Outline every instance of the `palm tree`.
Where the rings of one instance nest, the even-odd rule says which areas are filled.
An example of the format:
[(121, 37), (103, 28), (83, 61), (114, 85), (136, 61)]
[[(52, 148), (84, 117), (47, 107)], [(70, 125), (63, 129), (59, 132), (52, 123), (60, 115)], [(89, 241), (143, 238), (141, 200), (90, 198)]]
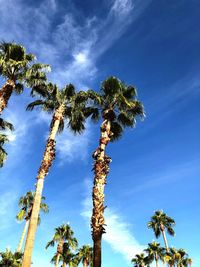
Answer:
[[(9, 142), (9, 139), (7, 135), (5, 134), (0, 133), (0, 168), (3, 167), (5, 161), (7, 157), (7, 153), (3, 147), (5, 143)], [(14, 128), (12, 124), (6, 121), (1, 118), (0, 119), (0, 131), (11, 130), (11, 131), (15, 129)]]
[[(30, 191), (20, 198), (18, 204), (21, 208), (16, 217), (17, 220), (20, 221), (25, 220), (25, 223), (23, 231), (17, 248), (17, 252), (21, 252), (22, 247), (29, 223), (31, 214), (32, 212), (33, 205), (35, 193), (31, 191)], [(42, 197), (42, 201), (40, 205), (40, 210), (44, 212), (44, 213), (48, 213), (49, 212), (49, 208), (47, 204), (45, 202), (44, 204), (45, 198), (46, 197)], [(39, 214), (38, 223), (39, 224), (41, 220)]]
[(7, 248), (5, 252), (0, 252), (0, 258), (1, 256), (0, 263), (0, 267), (20, 267), (21, 265), (22, 257), (22, 253), (16, 252), (13, 253), (8, 249)]
[(160, 248), (160, 244), (154, 241), (155, 242), (149, 243), (148, 244), (148, 248), (144, 250), (148, 255), (150, 259), (151, 258), (156, 261), (156, 267), (158, 267), (158, 261), (159, 259), (163, 261), (164, 253), (165, 253), (165, 249), (161, 247)]
[(8, 43), (2, 42), (0, 45), (0, 74), (7, 80), (3, 86), (0, 91), (0, 114), (6, 107), (11, 96), (14, 91), (19, 94), (23, 91), (24, 85), (28, 87), (35, 87), (39, 84), (46, 82), (46, 76), (45, 72), (51, 68), (47, 65), (38, 63), (33, 65), (33, 61), (37, 58), (32, 54), (27, 54), (25, 48), (21, 45), (14, 43)]
[(5, 143), (7, 143), (9, 140), (7, 136), (8, 135), (2, 134), (0, 134), (0, 168), (3, 167), (4, 163), (5, 162), (7, 157), (7, 153), (3, 147)]
[(174, 236), (175, 232), (174, 232), (173, 228), (175, 225), (175, 220), (165, 214), (162, 210), (155, 211), (155, 214), (151, 217), (151, 221), (149, 222), (148, 223), (148, 228), (152, 228), (157, 239), (159, 237), (161, 233), (163, 237), (167, 253), (169, 250), (168, 245), (166, 237), (165, 230), (166, 229), (169, 235)]
[(143, 267), (147, 266), (149, 267), (150, 265), (149, 266), (150, 260), (148, 256), (147, 256), (143, 253), (139, 254), (137, 254), (134, 256), (136, 257), (131, 260), (131, 261), (134, 265), (134, 267)]
[(93, 248), (88, 245), (84, 245), (78, 250), (77, 257), (79, 262), (82, 261), (83, 265), (83, 267), (87, 267), (90, 266), (90, 267), (92, 266), (93, 258)]
[(121, 137), (123, 130), (127, 127), (134, 127), (136, 120), (134, 119), (138, 116), (144, 116), (143, 105), (135, 99), (136, 95), (136, 89), (131, 86), (127, 86), (116, 77), (110, 77), (102, 83), (101, 93), (99, 94), (89, 90), (88, 93), (93, 100), (97, 107), (94, 114), (97, 115), (93, 118), (98, 118), (98, 112), (100, 109), (102, 121), (100, 129), (100, 136), (99, 145), (93, 154), (94, 162), (94, 169), (93, 204), (93, 211), (91, 220), (92, 236), (94, 244), (93, 249), (94, 253), (93, 264), (94, 267), (101, 267), (101, 246), (102, 234), (105, 233), (104, 206), (104, 187), (106, 183), (106, 178), (109, 172), (109, 163), (111, 162), (111, 158), (106, 155), (106, 147), (110, 141), (114, 141)]
[(88, 100), (87, 94), (83, 91), (75, 92), (75, 88), (72, 84), (66, 85), (64, 89), (60, 90), (58, 88), (56, 85), (48, 84), (47, 88), (42, 88), (43, 100), (39, 99), (28, 105), (27, 109), (32, 110), (36, 106), (41, 106), (43, 110), (49, 112), (53, 112), (52, 120), (51, 120), (49, 136), (47, 140), (46, 147), (44, 152), (42, 161), (38, 172), (37, 179), (36, 191), (34, 201), (33, 208), (30, 220), (23, 258), (22, 267), (30, 267), (31, 262), (31, 258), (34, 242), (37, 227), (37, 223), (40, 206), (43, 187), (45, 178), (52, 164), (55, 157), (55, 144), (56, 134), (63, 131), (64, 127), (64, 120), (67, 119), (67, 126), (75, 133), (82, 133), (85, 128), (84, 124), (87, 116), (91, 115), (85, 112), (87, 111), (85, 104)]
[(57, 251), (53, 259), (55, 260), (55, 266), (58, 267), (59, 262), (61, 257), (62, 257), (63, 263), (63, 265), (66, 261), (65, 255), (66, 257), (69, 252), (71, 256), (71, 249), (75, 250), (78, 245), (78, 242), (76, 238), (74, 237), (74, 233), (71, 228), (68, 224), (64, 224), (59, 227), (55, 228), (55, 233), (51, 241), (48, 242), (46, 246), (46, 250), (49, 246), (54, 246), (56, 242), (57, 244)]

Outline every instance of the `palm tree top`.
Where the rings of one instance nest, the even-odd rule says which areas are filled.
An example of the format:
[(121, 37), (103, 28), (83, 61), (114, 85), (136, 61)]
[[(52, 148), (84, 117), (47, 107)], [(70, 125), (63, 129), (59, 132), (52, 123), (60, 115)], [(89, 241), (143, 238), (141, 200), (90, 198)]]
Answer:
[(76, 238), (74, 237), (74, 233), (69, 224), (62, 224), (62, 225), (56, 228), (55, 227), (55, 232), (53, 237), (52, 240), (47, 243), (46, 248), (46, 250), (49, 246), (53, 246), (56, 244), (54, 243), (59, 243), (60, 241), (64, 241), (66, 243), (73, 249), (74, 249), (78, 246), (78, 242)]
[(139, 253), (141, 254), (136, 254), (135, 256), (131, 261), (134, 265), (134, 267), (138, 267), (147, 266), (149, 267), (150, 262), (151, 262), (148, 256), (147, 256), (143, 253)]
[[(24, 196), (20, 197), (18, 204), (21, 208), (16, 217), (16, 219), (20, 221), (25, 219), (29, 219), (31, 214), (34, 200), (35, 192), (31, 191), (28, 191)], [(43, 195), (42, 200), (40, 206), (40, 210), (45, 213), (47, 213), (49, 212), (49, 208), (47, 204), (44, 202), (46, 198)], [(40, 216), (39, 218), (39, 223), (40, 221)]]
[(28, 87), (34, 87), (33, 89), (39, 84), (46, 82), (47, 79), (46, 74), (50, 70), (50, 66), (46, 64), (35, 63), (36, 59), (35, 55), (26, 52), (25, 47), (19, 44), (15, 43), (11, 43), (1, 42), (0, 45), (0, 73), (4, 78), (12, 80), (16, 83), (15, 86), (15, 90), (17, 93), (21, 93), (25, 84)]
[(137, 93), (136, 88), (132, 86), (126, 84), (119, 79), (113, 76), (106, 79), (102, 84), (101, 88), (100, 93), (95, 92), (91, 90), (87, 91), (90, 97), (94, 102), (99, 111), (101, 111), (101, 115), (103, 119), (108, 119), (111, 123), (111, 131), (113, 134), (111, 141), (118, 139), (122, 135), (123, 131), (126, 127), (134, 127), (136, 122), (136, 117), (139, 116), (143, 119), (145, 115), (144, 110), (142, 103), (136, 99)]
[(154, 231), (155, 235), (157, 238), (159, 237), (161, 233), (162, 227), (166, 228), (166, 229), (168, 233), (169, 234), (173, 236), (175, 235), (175, 233), (172, 227), (176, 226), (175, 225), (175, 221), (165, 213), (161, 210), (157, 210), (151, 218), (151, 221), (148, 222), (148, 228), (152, 228)]
[(51, 113), (55, 111), (62, 106), (63, 110), (63, 117), (60, 123), (59, 128), (59, 132), (63, 131), (64, 127), (64, 119), (67, 119), (67, 124), (68, 128), (72, 130), (75, 133), (80, 133), (85, 130), (85, 126), (84, 126), (86, 118), (94, 113), (94, 109), (90, 106), (87, 92), (83, 91), (76, 92), (75, 88), (73, 84), (69, 84), (60, 90), (57, 85), (51, 83), (47, 83), (37, 87), (35, 94), (39, 95), (40, 99), (34, 101), (27, 106), (27, 110), (33, 110), (37, 106), (41, 107), (45, 111)]

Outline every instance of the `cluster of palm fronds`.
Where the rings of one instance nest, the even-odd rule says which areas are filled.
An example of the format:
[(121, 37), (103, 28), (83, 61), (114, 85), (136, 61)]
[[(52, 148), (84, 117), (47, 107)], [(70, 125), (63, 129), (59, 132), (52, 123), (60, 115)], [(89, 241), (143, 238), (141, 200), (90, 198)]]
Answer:
[(162, 233), (165, 247), (160, 246), (160, 243), (156, 242), (148, 243), (148, 247), (140, 254), (136, 254), (132, 261), (135, 267), (146, 267), (144, 266), (150, 267), (151, 263), (155, 262), (157, 267), (159, 266), (159, 260), (164, 264), (166, 263), (169, 267), (188, 267), (192, 265), (192, 259), (188, 257), (188, 255), (184, 249), (177, 249), (173, 247), (169, 247), (168, 244), (165, 231), (166, 230), (169, 235), (174, 236), (175, 234), (173, 227), (175, 226), (175, 221), (161, 210), (157, 210), (151, 218), (151, 220), (148, 224), (148, 228), (152, 229), (154, 233), (156, 238), (159, 238)]

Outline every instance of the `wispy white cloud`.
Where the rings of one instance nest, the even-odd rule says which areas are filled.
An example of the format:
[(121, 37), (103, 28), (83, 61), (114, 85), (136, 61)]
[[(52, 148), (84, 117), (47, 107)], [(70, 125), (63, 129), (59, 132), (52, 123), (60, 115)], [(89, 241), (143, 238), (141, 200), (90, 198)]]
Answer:
[[(133, 233), (130, 229), (130, 225), (128, 223), (124, 222), (123, 218), (116, 212), (111, 209), (113, 208), (107, 208), (105, 211), (106, 228), (106, 232), (103, 236), (103, 239), (110, 245), (113, 250), (123, 255), (123, 257), (127, 260), (128, 264), (132, 258), (133, 258), (135, 254), (139, 253), (143, 252), (142, 251), (145, 247), (137, 241)], [(92, 201), (91, 196), (86, 196), (86, 197), (83, 202), (83, 210), (81, 214), (86, 220), (87, 218), (88, 226), (90, 221), (92, 208)], [(86, 179), (85, 184), (87, 188), (87, 192), (91, 192), (91, 184), (88, 179), (87, 181)]]

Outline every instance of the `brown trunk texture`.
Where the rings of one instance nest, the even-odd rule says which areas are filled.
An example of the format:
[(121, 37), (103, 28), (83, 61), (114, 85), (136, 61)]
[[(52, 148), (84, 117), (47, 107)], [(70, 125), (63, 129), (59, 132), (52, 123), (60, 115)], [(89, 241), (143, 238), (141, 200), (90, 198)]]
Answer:
[(94, 255), (93, 262), (93, 267), (101, 267), (101, 244), (102, 234), (105, 233), (105, 228), (104, 209), (107, 207), (104, 207), (104, 187), (106, 183), (106, 178), (109, 172), (109, 164), (111, 160), (105, 153), (106, 146), (110, 140), (111, 133), (110, 128), (110, 121), (104, 120), (101, 126), (101, 136), (99, 146), (93, 154), (94, 162), (94, 173), (93, 198), (93, 211), (91, 221), (92, 232), (93, 244), (94, 242), (93, 251)]
[(31, 214), (29, 226), (26, 241), (22, 263), (22, 267), (30, 267), (31, 265), (31, 260), (34, 243), (37, 228), (38, 222), (38, 216), (39, 216), (42, 193), (44, 183), (44, 179), (48, 173), (49, 169), (50, 168), (55, 157), (55, 137), (59, 127), (60, 120), (61, 120), (63, 115), (62, 110), (64, 109), (59, 108), (55, 113), (52, 120), (52, 126), (50, 130), (50, 134), (48, 139), (47, 142), (42, 161), (38, 172), (36, 190), (35, 195), (32, 212)]
[(8, 102), (10, 98), (14, 88), (15, 88), (15, 82), (12, 80), (7, 80), (5, 84), (3, 86), (0, 91), (0, 114), (1, 114), (3, 110), (7, 107)]

